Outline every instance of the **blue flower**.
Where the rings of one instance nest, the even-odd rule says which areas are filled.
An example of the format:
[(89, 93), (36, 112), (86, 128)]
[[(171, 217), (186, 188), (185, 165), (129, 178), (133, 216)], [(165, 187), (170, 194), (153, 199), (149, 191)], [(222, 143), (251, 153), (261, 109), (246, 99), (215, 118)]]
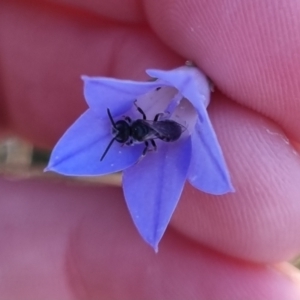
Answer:
[[(234, 191), (222, 152), (215, 133), (206, 110), (210, 99), (210, 88), (207, 78), (195, 67), (184, 66), (170, 71), (154, 70), (146, 70), (147, 74), (157, 80), (145, 82), (139, 82), (100, 77), (91, 77), (83, 76), (84, 86), (84, 96), (89, 107), (66, 132), (54, 148), (47, 169), (61, 174), (75, 176), (94, 176), (123, 171), (123, 187), (125, 199), (132, 218), (138, 230), (144, 239), (157, 251), (159, 242), (163, 235), (179, 200), (186, 180), (196, 188), (207, 193), (218, 195)], [(155, 139), (157, 150), (147, 151), (146, 155), (142, 156), (146, 144), (135, 142), (131, 145), (123, 145), (117, 141), (113, 142), (102, 161), (100, 159), (114, 136), (112, 131), (112, 124), (108, 114), (108, 108), (115, 123), (127, 117), (134, 121), (143, 118), (136, 106), (140, 107), (145, 113), (148, 120), (153, 120), (157, 113), (162, 113), (159, 120), (165, 120), (169, 119), (179, 124), (184, 128), (179, 139), (172, 142), (167, 142), (160, 139)]]

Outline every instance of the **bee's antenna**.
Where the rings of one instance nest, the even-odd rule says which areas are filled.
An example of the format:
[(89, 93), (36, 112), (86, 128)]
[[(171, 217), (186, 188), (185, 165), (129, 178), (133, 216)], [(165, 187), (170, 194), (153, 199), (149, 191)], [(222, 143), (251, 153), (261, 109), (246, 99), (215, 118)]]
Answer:
[(107, 107), (107, 112), (110, 120), (114, 128), (117, 129), (114, 121), (112, 117), (109, 109)]
[(112, 145), (116, 138), (114, 137), (109, 143), (102, 156), (100, 160), (101, 162), (103, 160), (106, 155), (108, 151)]

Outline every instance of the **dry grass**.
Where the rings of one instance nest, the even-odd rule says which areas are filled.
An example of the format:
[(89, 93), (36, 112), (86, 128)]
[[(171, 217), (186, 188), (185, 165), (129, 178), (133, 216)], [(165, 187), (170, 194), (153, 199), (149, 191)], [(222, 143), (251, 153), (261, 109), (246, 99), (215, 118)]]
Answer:
[(50, 153), (44, 150), (34, 148), (33, 146), (17, 138), (7, 138), (7, 139), (0, 141), (0, 176), (11, 176), (19, 178), (32, 178), (36, 177), (43, 178), (64, 178), (64, 180), (76, 181), (85, 183), (110, 185), (121, 186), (121, 178), (120, 174), (115, 174), (104, 176), (88, 177), (69, 177), (61, 176), (52, 172), (43, 172), (43, 171), (47, 164)]

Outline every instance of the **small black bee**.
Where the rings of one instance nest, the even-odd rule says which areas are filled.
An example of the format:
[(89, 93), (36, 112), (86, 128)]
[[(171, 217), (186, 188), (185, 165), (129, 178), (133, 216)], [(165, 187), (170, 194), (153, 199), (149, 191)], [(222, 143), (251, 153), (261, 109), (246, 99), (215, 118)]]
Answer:
[(180, 124), (172, 120), (159, 120), (159, 118), (163, 113), (156, 114), (153, 121), (146, 119), (146, 115), (142, 109), (136, 105), (136, 100), (134, 103), (138, 111), (142, 114), (142, 119), (138, 119), (133, 121), (127, 116), (124, 120), (120, 120), (115, 122), (112, 117), (109, 109), (106, 109), (113, 128), (113, 132), (114, 136), (108, 145), (103, 154), (100, 160), (101, 162), (103, 160), (114, 141), (116, 141), (122, 144), (131, 145), (134, 143), (145, 142), (145, 148), (142, 155), (144, 156), (149, 150), (149, 141), (152, 145), (154, 151), (157, 147), (154, 139), (158, 139), (162, 140), (166, 142), (172, 142), (178, 140), (183, 132), (186, 128)]

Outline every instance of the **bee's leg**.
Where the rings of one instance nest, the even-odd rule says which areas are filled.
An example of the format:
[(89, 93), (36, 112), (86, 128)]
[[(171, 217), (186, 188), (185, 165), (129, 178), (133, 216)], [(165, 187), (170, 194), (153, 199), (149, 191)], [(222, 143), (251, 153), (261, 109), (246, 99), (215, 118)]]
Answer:
[(149, 145), (148, 141), (145, 141), (145, 148), (144, 148), (142, 156), (145, 156), (148, 150)]
[(152, 148), (149, 149), (149, 142), (147, 141), (143, 142), (145, 143), (145, 147), (143, 153), (142, 157), (143, 156), (145, 156), (147, 152), (152, 151), (156, 151), (157, 149), (157, 147), (155, 142), (152, 138), (150, 141), (152, 145)]
[(134, 140), (130, 139), (128, 141), (123, 144), (124, 146), (125, 144), (131, 146), (133, 145), (133, 141)]
[(143, 118), (143, 120), (146, 120), (146, 114), (144, 112), (141, 108), (137, 106), (136, 101), (135, 99), (134, 104), (139, 112), (142, 114)]
[(155, 122), (158, 121), (159, 117), (163, 115), (163, 113), (160, 113), (156, 114), (153, 121)]
[(126, 116), (124, 118), (130, 125), (132, 121), (130, 117)]
[(168, 118), (169, 118), (170, 114), (170, 112), (166, 111), (168, 112), (160, 113), (156, 114), (153, 121), (156, 122), (157, 122), (162, 116), (164, 120)]
[(150, 140), (153, 147), (153, 151), (156, 151), (157, 149), (157, 147), (155, 141), (152, 139)]

